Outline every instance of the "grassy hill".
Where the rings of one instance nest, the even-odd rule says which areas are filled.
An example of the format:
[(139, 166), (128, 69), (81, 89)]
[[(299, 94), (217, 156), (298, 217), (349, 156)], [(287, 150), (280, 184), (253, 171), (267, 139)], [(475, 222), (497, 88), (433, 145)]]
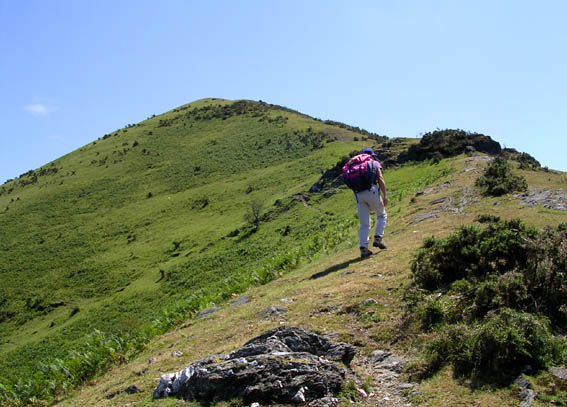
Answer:
[[(211, 99), (198, 101), (109, 134), (37, 170), (33, 170), (0, 187), (1, 273), (0, 345), (2, 376), (10, 380), (46, 357), (65, 357), (74, 345), (80, 345), (94, 329), (126, 336), (138, 335), (138, 343), (174, 325), (177, 320), (249, 286), (271, 280), (302, 252), (314, 253), (329, 245), (325, 234), (342, 226), (352, 213), (352, 206), (316, 195), (309, 204), (307, 191), (325, 171), (350, 152), (385, 139), (338, 123), (327, 124), (287, 109), (258, 102)], [(258, 222), (244, 220), (253, 208), (260, 209)]]
[[(426, 235), (447, 236), (455, 225), (471, 223), (483, 212), (508, 218), (519, 216), (538, 228), (567, 221), (565, 211), (523, 207), (515, 197), (483, 198), (473, 182), (487, 162), (464, 156), (413, 163), (387, 169), (385, 175), (391, 198), (387, 234), (390, 250), (361, 263), (357, 258), (357, 221), (351, 193), (345, 188), (326, 184), (320, 179), (352, 152), (371, 145), (394, 162), (416, 148), (416, 139), (390, 140), (341, 123), (323, 122), (291, 110), (261, 102), (204, 99), (116, 131), (37, 170), (31, 171), (0, 187), (0, 276), (0, 382), (24, 395), (38, 394), (33, 384), (17, 380), (40, 362), (49, 362), (34, 385), (57, 395), (87, 380), (89, 385), (62, 405), (148, 405), (159, 372), (175, 370), (207, 354), (230, 350), (256, 334), (283, 321), (258, 320), (257, 311), (287, 296), (293, 300), (284, 321), (324, 332), (336, 332), (347, 341), (358, 343), (362, 353), (384, 346), (408, 355), (417, 354), (416, 337), (398, 338), (403, 314), (402, 289), (410, 279), (409, 260)], [(517, 170), (527, 178), (530, 188), (557, 189), (567, 186), (567, 177), (561, 173)], [(472, 397), (464, 385), (454, 391), (447, 388), (428, 398), (431, 406), (448, 395), (457, 399)], [(238, 309), (227, 305), (230, 299), (245, 292), (254, 300)], [(210, 318), (195, 320), (196, 312), (218, 303), (223, 308)], [(134, 396), (118, 393), (135, 379), (145, 392)], [(422, 386), (444, 386), (446, 370)], [(490, 391), (473, 394), (489, 405), (495, 399)], [(184, 352), (183, 359), (171, 358), (165, 350), (173, 347)], [(57, 363), (74, 371), (66, 377), (57, 377)], [(341, 313), (324, 312), (331, 305), (353, 310)], [(514, 400), (509, 390), (500, 390), (498, 400)], [(379, 300), (376, 306), (360, 306), (370, 296)], [(110, 375), (91, 379), (115, 364)], [(155, 356), (158, 362), (147, 367), (147, 358)], [(170, 399), (159, 405), (178, 405)], [(174, 334), (158, 337), (174, 328)], [(317, 182), (325, 188), (311, 188)], [(441, 205), (431, 203), (443, 197)], [(309, 279), (316, 274), (326, 278)]]

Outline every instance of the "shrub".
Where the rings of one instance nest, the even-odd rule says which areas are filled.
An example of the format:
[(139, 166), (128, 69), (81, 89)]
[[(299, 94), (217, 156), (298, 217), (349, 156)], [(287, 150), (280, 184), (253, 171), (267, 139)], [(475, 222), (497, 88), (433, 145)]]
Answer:
[(480, 223), (494, 223), (499, 222), (501, 218), (497, 216), (494, 215), (482, 214), (483, 215), (479, 215), (476, 220)]
[(567, 348), (567, 344), (561, 336), (554, 337), (553, 332), (563, 332), (567, 327), (567, 225), (563, 224), (554, 229), (550, 228), (540, 231), (527, 227), (518, 219), (506, 221), (491, 218), (492, 222), (483, 228), (472, 226), (463, 226), (445, 239), (428, 238), (415, 255), (411, 263), (413, 283), (406, 292), (407, 315), (416, 321), (422, 330), (429, 331), (430, 340), (424, 348), (425, 364), (424, 373), (430, 373), (445, 363), (452, 363), (459, 373), (469, 375), (502, 375), (528, 364), (537, 369), (549, 365), (552, 361), (561, 362)]
[(537, 317), (528, 313), (515, 311), (507, 307), (497, 311), (492, 311), (476, 329), (471, 337), (470, 352), (465, 353), (470, 355), (469, 360), (462, 358), (455, 358), (457, 369), (462, 370), (473, 368), (478, 371), (501, 372), (517, 370), (518, 368), (529, 364), (536, 369), (544, 367), (551, 361), (553, 344), (551, 330), (548, 322), (545, 318)]
[(264, 206), (264, 202), (257, 200), (250, 201), (248, 206), (247, 211), (244, 216), (245, 221), (258, 226), (262, 219), (262, 215)]
[(536, 170), (541, 168), (541, 164), (534, 157), (527, 153), (521, 151), (521, 153), (514, 149), (510, 148), (505, 148), (502, 153), (507, 159), (516, 160), (519, 164), (519, 168), (523, 170)]
[(441, 323), (445, 320), (445, 311), (443, 307), (442, 303), (435, 298), (428, 298), (423, 305), (419, 311), (419, 318), (421, 322), (421, 326), (423, 330), (430, 330), (434, 326)]
[(530, 293), (538, 303), (533, 305), (538, 311), (548, 316), (556, 325), (567, 328), (567, 224), (561, 224), (555, 229), (547, 228), (538, 235), (536, 239), (530, 240), (525, 244), (528, 254), (525, 274)]
[(485, 170), (484, 174), (477, 179), (476, 185), (484, 189), (484, 194), (491, 196), (499, 196), (513, 192), (522, 192), (526, 191), (528, 187), (526, 179), (524, 177), (513, 174), (509, 163), (504, 157), (497, 157), (492, 162)]
[(482, 321), (475, 324), (455, 324), (444, 327), (436, 332), (435, 336), (426, 344), (425, 351), (427, 362), (421, 374), (425, 375), (436, 370), (446, 363), (451, 362), (455, 369), (455, 373), (460, 376), (490, 376), (495, 375), (502, 379), (505, 375), (514, 378), (523, 366), (529, 365), (536, 369), (547, 366), (555, 358), (560, 357), (565, 351), (565, 345), (555, 340), (552, 334), (548, 321), (544, 318), (539, 318), (528, 313), (515, 311), (508, 308), (502, 308), (487, 315)]
[(428, 290), (435, 290), (449, 285), (454, 282), (463, 278), (474, 279), (482, 278), (488, 274), (495, 272), (500, 274), (512, 270), (525, 261), (525, 253), (524, 246), (526, 239), (533, 239), (537, 233), (534, 229), (526, 227), (521, 220), (517, 219), (488, 225), (486, 229), (481, 229), (476, 226), (462, 226), (454, 233), (445, 239), (428, 238), (424, 240), (423, 247), (418, 250), (411, 263), (411, 268), (416, 285)]

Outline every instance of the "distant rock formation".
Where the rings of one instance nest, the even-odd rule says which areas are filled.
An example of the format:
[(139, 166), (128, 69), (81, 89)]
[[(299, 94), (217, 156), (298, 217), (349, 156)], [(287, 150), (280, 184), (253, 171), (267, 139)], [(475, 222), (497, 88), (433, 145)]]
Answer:
[[(389, 168), (411, 162), (419, 162), (427, 160), (439, 160), (464, 154), (472, 155), (476, 153), (483, 153), (493, 156), (497, 156), (503, 153), (511, 159), (517, 160), (526, 169), (539, 169), (539, 162), (527, 153), (520, 153), (513, 149), (502, 149), (499, 143), (493, 140), (490, 136), (458, 129), (448, 129), (446, 130), (438, 130), (424, 134), (419, 143), (411, 145), (406, 151), (399, 151), (398, 144), (402, 143), (402, 139), (395, 138), (384, 142), (380, 145), (376, 146), (374, 152), (384, 168)], [(308, 193), (324, 193), (333, 194), (335, 189), (343, 185), (342, 166), (359, 151), (352, 151), (349, 156), (345, 156), (331, 168), (327, 169), (316, 183), (311, 186)]]
[(300, 328), (292, 327), (281, 327), (265, 333), (251, 340), (241, 348), (227, 355), (209, 357), (193, 363), (182, 371), (162, 376), (154, 392), (154, 398), (173, 396), (186, 399), (208, 402), (240, 398), (247, 403), (257, 402), (264, 403), (301, 403), (333, 395), (340, 390), (346, 372), (333, 362), (343, 362), (346, 366), (350, 363), (356, 352), (353, 346), (339, 342), (333, 342), (324, 337)]
[(422, 161), (432, 159), (441, 159), (455, 156), (465, 153), (480, 152), (492, 155), (499, 155), (502, 151), (500, 144), (489, 137), (483, 134), (467, 132), (462, 130), (437, 130), (424, 135), (418, 144), (413, 145), (405, 152), (398, 157), (398, 164), (402, 164), (409, 161)]

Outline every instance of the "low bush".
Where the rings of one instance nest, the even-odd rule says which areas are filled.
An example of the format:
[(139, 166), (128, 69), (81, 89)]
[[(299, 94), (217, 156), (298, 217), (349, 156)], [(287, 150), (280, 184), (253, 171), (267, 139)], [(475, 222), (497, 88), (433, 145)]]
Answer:
[(445, 239), (427, 238), (412, 260), (411, 267), (414, 280), (418, 286), (431, 291), (447, 287), (452, 283), (463, 278), (470, 279), (481, 279), (492, 273), (502, 274), (515, 269), (520, 265), (526, 263), (526, 252), (524, 248), (526, 240), (534, 239), (537, 235), (537, 231), (524, 225), (518, 218), (514, 220), (491, 223), (484, 229), (474, 226), (462, 226), (454, 233)]
[(425, 364), (421, 373), (430, 373), (446, 363), (452, 363), (457, 373), (476, 376), (482, 375), (495, 376), (516, 372), (525, 364), (537, 369), (547, 366), (552, 362), (561, 362), (566, 355), (567, 345), (563, 337), (553, 334), (564, 332), (567, 327), (567, 224), (541, 231), (526, 226), (518, 219), (505, 221), (494, 218), (485, 227), (463, 226), (445, 239), (428, 238), (415, 255), (411, 264), (412, 284), (406, 292), (407, 315), (424, 331), (428, 332), (429, 340), (424, 348)]
[(495, 376), (501, 379), (506, 377), (515, 378), (519, 369), (529, 365), (533, 368), (537, 369), (547, 366), (553, 361), (558, 361), (565, 353), (565, 345), (554, 338), (548, 321), (544, 318), (537, 317), (531, 314), (517, 311), (507, 308), (502, 308), (496, 311), (492, 311), (481, 320), (473, 324), (458, 323), (445, 326), (441, 329), (437, 330), (425, 347), (425, 352), (428, 362), (424, 373), (431, 373), (446, 363), (452, 363), (456, 374), (462, 376), (466, 376), (470, 374), (488, 376)]
[(534, 157), (527, 153), (523, 152), (518, 152), (517, 150), (510, 148), (505, 148), (502, 152), (504, 156), (508, 159), (516, 161), (519, 163), (519, 168), (523, 170), (531, 170), (535, 171), (541, 168), (541, 164)]
[(510, 164), (504, 157), (497, 157), (492, 162), (485, 170), (484, 174), (477, 179), (476, 185), (484, 189), (484, 194), (490, 196), (499, 196), (513, 192), (525, 192), (528, 188), (527, 181), (523, 176), (515, 175), (512, 171)]

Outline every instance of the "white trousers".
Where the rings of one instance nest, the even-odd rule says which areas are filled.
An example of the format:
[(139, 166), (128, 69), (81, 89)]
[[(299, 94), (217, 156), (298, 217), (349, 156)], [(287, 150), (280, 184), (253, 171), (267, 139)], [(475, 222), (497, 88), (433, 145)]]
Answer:
[(371, 220), (370, 215), (371, 211), (376, 213), (376, 219), (375, 235), (383, 236), (386, 224), (387, 216), (380, 194), (380, 190), (377, 185), (373, 185), (371, 189), (354, 194), (357, 204), (357, 208), (360, 225), (359, 234), (360, 247), (368, 247), (368, 237), (371, 226)]

